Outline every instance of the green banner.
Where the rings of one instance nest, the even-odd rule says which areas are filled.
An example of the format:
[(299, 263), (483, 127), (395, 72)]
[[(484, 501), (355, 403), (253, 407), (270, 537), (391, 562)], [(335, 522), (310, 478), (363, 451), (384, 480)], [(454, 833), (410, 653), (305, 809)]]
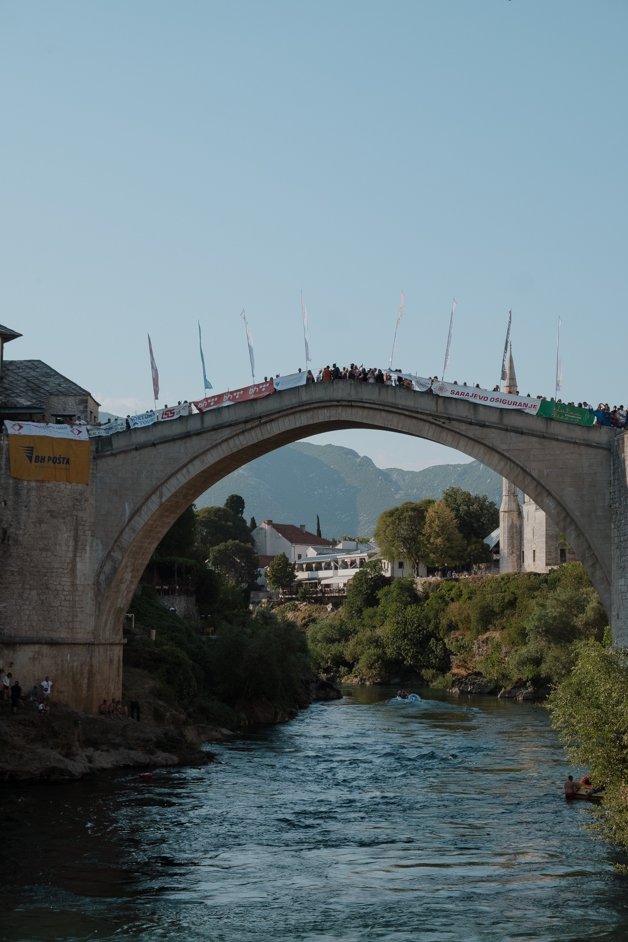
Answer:
[(595, 417), (592, 410), (583, 408), (570, 404), (546, 400), (542, 400), (537, 415), (566, 423), (583, 426), (590, 426), (594, 425)]

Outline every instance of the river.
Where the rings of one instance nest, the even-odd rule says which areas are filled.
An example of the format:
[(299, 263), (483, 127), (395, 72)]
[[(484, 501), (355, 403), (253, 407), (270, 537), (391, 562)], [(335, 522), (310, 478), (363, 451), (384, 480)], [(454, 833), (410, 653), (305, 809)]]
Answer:
[(45, 942), (95, 939), (144, 942), (294, 942), (370, 942), (437, 942), (626, 941), (628, 937), (628, 879), (612, 869), (620, 856), (586, 830), (594, 812), (587, 803), (566, 804), (561, 785), (569, 768), (543, 708), (482, 698), (461, 702), (427, 689), (418, 704), (388, 702), (393, 691), (359, 687), (341, 701), (314, 705), (289, 723), (215, 748), (219, 761), (203, 768), (156, 771), (152, 780), (141, 780), (135, 772), (103, 776), (69, 785), (3, 786), (2, 885), (0, 889), (1, 938), (7, 942)]

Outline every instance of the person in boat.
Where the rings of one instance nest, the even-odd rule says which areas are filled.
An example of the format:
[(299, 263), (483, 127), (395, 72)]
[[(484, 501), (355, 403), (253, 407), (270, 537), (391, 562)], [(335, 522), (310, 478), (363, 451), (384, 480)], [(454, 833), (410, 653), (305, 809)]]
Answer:
[(407, 699), (408, 697), (408, 692), (404, 689), (399, 689), (397, 693), (397, 697), (400, 699)]
[(568, 778), (565, 780), (564, 787), (565, 800), (573, 800), (576, 796), (578, 789), (578, 784), (574, 780), (573, 775), (568, 775)]
[(604, 792), (605, 789), (603, 784), (594, 786), (589, 772), (579, 780), (579, 787), (586, 790), (589, 796), (594, 796)]

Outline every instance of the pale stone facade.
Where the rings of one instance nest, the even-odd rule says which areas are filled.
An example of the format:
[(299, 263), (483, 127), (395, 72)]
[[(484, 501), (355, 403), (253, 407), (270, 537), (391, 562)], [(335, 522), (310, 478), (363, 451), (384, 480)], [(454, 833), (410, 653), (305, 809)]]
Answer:
[(564, 563), (577, 561), (576, 555), (563, 535), (537, 504), (525, 495), (523, 509), (523, 570), (527, 572), (546, 572)]
[[(508, 479), (503, 477), (502, 499), (500, 510), (500, 573), (520, 572), (522, 560), (522, 518), (517, 486)], [(503, 388), (505, 393), (517, 394), (517, 383), (511, 347), (509, 353)]]

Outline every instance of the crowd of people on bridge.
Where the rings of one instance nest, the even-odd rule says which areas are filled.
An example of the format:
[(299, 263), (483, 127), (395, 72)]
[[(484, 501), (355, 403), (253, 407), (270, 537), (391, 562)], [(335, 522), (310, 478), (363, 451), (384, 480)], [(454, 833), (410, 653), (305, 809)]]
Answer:
[[(340, 367), (335, 362), (322, 367), (315, 373), (310, 369), (303, 371), (300, 367), (296, 374), (265, 376), (263, 382), (269, 386), (268, 394), (277, 393), (293, 385), (344, 382), (349, 381), (390, 386), (439, 395), (439, 376), (420, 377), (391, 368), (367, 367), (352, 362), (347, 366)], [(124, 418), (110, 418), (89, 428), (89, 436), (107, 434), (131, 429), (162, 419), (176, 419), (200, 410), (206, 405), (181, 399), (176, 406), (164, 405), (163, 409), (149, 410), (140, 417), (128, 415)], [(532, 398), (528, 392), (524, 398), (517, 389), (516, 395), (522, 398), (533, 399), (584, 410), (593, 418), (582, 424), (592, 424), (624, 430), (628, 424), (628, 411), (623, 404), (611, 406), (607, 403), (599, 403), (597, 408), (585, 401), (577, 402), (564, 402), (559, 398), (550, 398), (539, 395)], [(452, 380), (448, 385), (475, 390), (486, 390), (479, 383), (469, 384)], [(84, 426), (88, 425), (83, 418), (77, 416), (65, 420), (71, 425)], [(495, 393), (500, 392), (500, 385), (495, 385), (491, 391)], [(299, 376), (305, 371), (305, 379)], [(47, 417), (43, 415), (42, 420), (46, 421)]]

